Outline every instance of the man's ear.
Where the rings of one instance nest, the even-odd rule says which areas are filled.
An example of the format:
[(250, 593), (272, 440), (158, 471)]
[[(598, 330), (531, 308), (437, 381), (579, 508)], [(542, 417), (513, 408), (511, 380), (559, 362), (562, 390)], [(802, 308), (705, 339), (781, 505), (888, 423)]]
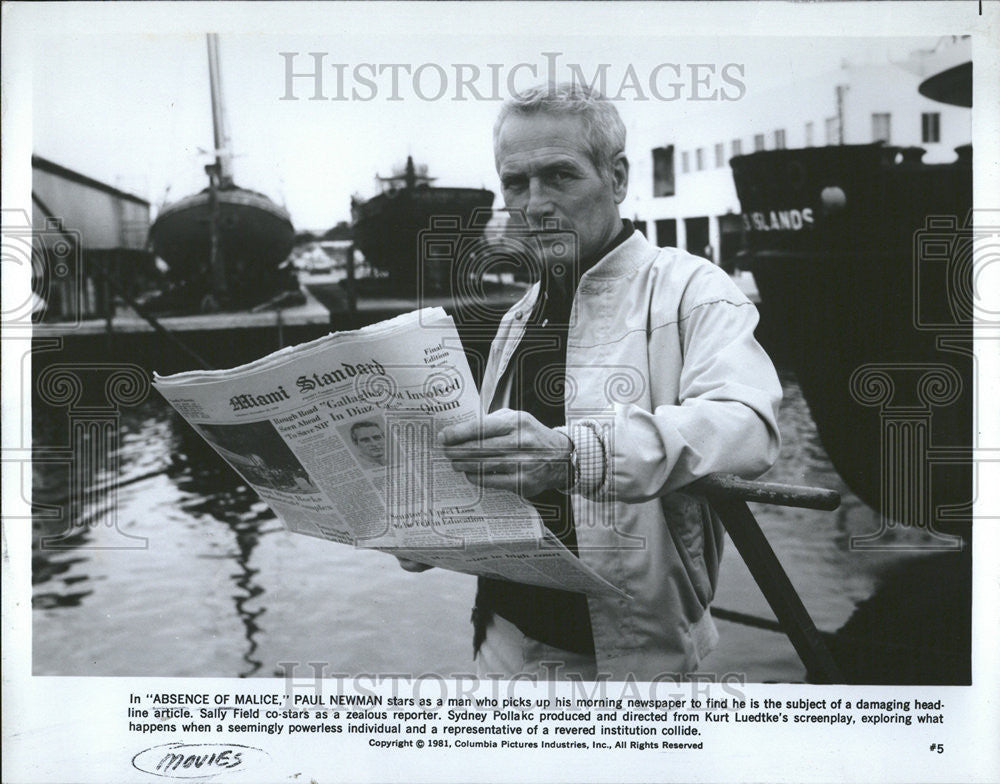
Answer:
[(614, 199), (616, 204), (621, 204), (627, 195), (629, 172), (629, 163), (624, 152), (617, 155), (612, 164), (612, 170), (611, 170)]

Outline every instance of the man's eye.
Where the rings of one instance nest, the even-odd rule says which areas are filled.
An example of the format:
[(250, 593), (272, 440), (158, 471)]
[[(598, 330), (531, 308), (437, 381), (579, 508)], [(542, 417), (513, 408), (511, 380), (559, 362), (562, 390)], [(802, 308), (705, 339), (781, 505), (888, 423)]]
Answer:
[(511, 190), (524, 189), (526, 181), (522, 178), (510, 178), (502, 181), (502, 187), (506, 190)]

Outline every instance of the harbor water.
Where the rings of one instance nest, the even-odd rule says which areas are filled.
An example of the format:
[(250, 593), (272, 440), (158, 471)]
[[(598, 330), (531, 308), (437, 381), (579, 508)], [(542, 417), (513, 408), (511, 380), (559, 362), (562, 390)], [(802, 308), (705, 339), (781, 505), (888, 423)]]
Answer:
[[(41, 537), (62, 535), (66, 522), (35, 520), (33, 562), (33, 666), (35, 675), (274, 677), (296, 662), (299, 676), (311, 675), (310, 661), (321, 663), (326, 674), (454, 675), (472, 672), (470, 610), (475, 590), (475, 578), (437, 569), (417, 575), (402, 571), (393, 557), (288, 533), (265, 505), (154, 392), (142, 405), (122, 410), (117, 451), (117, 503), (54, 548), (39, 546)], [(912, 551), (856, 552), (849, 546), (851, 536), (878, 531), (879, 517), (849, 492), (827, 459), (793, 375), (783, 372), (782, 447), (780, 461), (763, 479), (838, 489), (844, 501), (836, 513), (751, 505), (819, 629), (834, 632), (844, 624), (859, 603), (872, 595), (885, 571), (899, 561), (921, 557)], [(796, 682), (805, 679), (805, 670), (784, 634), (719, 619), (720, 646), (701, 666), (706, 673), (734, 674), (751, 682)], [(736, 550), (727, 542), (715, 607), (767, 619), (774, 617)], [(67, 466), (39, 463), (34, 467), (34, 503), (66, 504)], [(35, 443), (52, 443), (66, 415), (54, 410), (36, 418)]]

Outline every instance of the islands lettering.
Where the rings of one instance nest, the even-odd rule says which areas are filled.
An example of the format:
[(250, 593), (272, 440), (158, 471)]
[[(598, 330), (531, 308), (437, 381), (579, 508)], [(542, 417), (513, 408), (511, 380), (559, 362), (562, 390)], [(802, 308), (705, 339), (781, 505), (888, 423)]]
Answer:
[(744, 227), (748, 232), (756, 231), (760, 232), (785, 230), (786, 231), (799, 231), (805, 228), (812, 228), (814, 224), (814, 217), (812, 208), (807, 207), (800, 210), (796, 209), (772, 211), (766, 213), (757, 211), (743, 214), (742, 219)]

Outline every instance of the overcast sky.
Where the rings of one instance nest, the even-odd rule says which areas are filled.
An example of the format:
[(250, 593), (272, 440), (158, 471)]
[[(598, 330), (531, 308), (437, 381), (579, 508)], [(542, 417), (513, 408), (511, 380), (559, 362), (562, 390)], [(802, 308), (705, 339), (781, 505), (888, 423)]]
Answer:
[[(375, 173), (387, 174), (410, 153), (440, 179), (437, 184), (497, 188), (491, 149), (491, 124), (498, 108), (493, 80), (505, 98), (510, 77), (518, 89), (545, 78), (551, 61), (559, 78), (568, 78), (574, 65), (589, 79), (604, 67), (611, 93), (636, 76), (638, 87), (625, 85), (619, 107), (629, 126), (683, 122), (685, 114), (712, 104), (692, 99), (716, 90), (737, 96), (751, 110), (754, 93), (851, 62), (902, 60), (917, 47), (933, 47), (936, 37), (897, 39), (680, 37), (665, 29), (617, 36), (592, 28), (547, 34), (467, 35), (434, 24), (430, 17), (409, 35), (399, 35), (373, 12), (367, 33), (359, 36), (357, 20), (347, 32), (301, 33), (223, 33), (220, 42), (224, 90), (237, 184), (263, 192), (288, 208), (297, 228), (322, 229), (348, 217), (351, 193), (373, 194)], [(79, 25), (42, 30), (32, 54), (33, 151), (41, 156), (142, 196), (157, 206), (203, 188), (212, 139), (205, 32), (213, 26), (194, 19), (189, 33), (104, 31)], [(296, 100), (280, 100), (286, 93), (286, 59), (281, 52), (298, 53), (290, 60), (298, 73), (314, 68), (310, 52), (323, 52), (324, 100), (314, 101), (314, 80), (301, 78), (292, 83)], [(478, 93), (457, 87), (456, 64), (463, 68)], [(692, 87), (693, 64), (704, 66), (696, 75), (708, 82)], [(649, 93), (651, 80), (663, 99), (678, 92), (677, 100), (662, 100)], [(364, 64), (383, 66), (381, 76)], [(729, 65), (729, 81), (722, 80), (722, 69)], [(444, 96), (431, 100), (444, 86)]]

